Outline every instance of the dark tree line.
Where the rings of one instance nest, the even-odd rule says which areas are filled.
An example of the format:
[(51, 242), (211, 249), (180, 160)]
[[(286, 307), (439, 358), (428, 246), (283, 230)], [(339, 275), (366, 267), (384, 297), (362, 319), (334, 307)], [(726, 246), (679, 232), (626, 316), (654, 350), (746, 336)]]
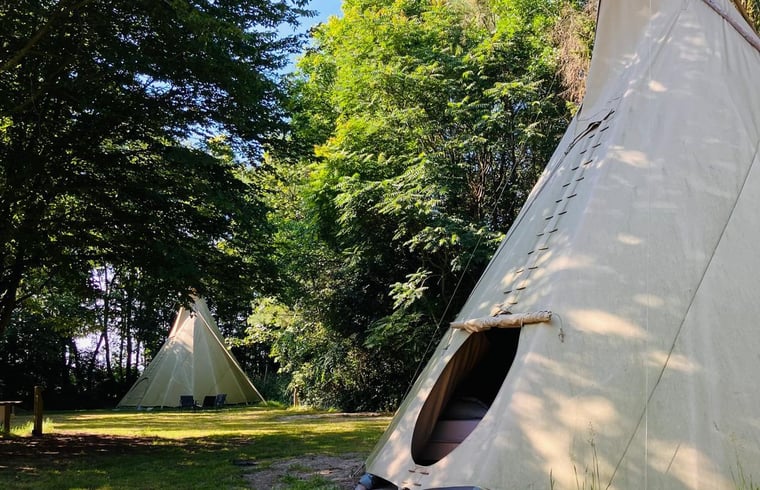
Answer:
[[(38, 356), (61, 368), (55, 376), (39, 367), (35, 382), (95, 386), (93, 365), (104, 362), (106, 381), (128, 380), (137, 365), (166, 335), (167, 315), (193, 293), (215, 298), (219, 314), (228, 318), (243, 316), (254, 294), (276, 290), (277, 274), (270, 259), (272, 231), (257, 179), (259, 157), (271, 138), (283, 131), (282, 97), (276, 74), (299, 44), (297, 37), (279, 38), (275, 29), (282, 23), (296, 23), (303, 2), (259, 0), (33, 0), (1, 3), (0, 9), (0, 336), (4, 336), (3, 357), (8, 366), (41, 366)], [(92, 333), (98, 340), (88, 360), (71, 338)]]

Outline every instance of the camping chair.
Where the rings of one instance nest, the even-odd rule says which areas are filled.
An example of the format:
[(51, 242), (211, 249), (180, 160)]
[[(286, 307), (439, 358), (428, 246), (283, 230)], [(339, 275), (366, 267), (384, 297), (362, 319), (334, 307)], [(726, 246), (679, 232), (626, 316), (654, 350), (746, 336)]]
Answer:
[(225, 404), (226, 398), (226, 394), (218, 394), (216, 395), (209, 395), (205, 396), (202, 404), (202, 408), (206, 409), (207, 408), (221, 408)]
[(183, 409), (189, 408), (195, 410), (199, 407), (198, 406), (194, 399), (192, 395), (180, 395), (180, 408)]
[(215, 408), (219, 408), (223, 407), (226, 401), (226, 394), (224, 393), (222, 394), (217, 394), (215, 398)]

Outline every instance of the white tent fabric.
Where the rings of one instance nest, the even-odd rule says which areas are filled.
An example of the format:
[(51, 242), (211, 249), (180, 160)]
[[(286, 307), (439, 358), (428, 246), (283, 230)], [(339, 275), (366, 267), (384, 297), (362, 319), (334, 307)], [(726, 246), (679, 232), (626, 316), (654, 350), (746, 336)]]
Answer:
[(180, 395), (192, 395), (199, 403), (205, 396), (225, 394), (227, 404), (255, 403), (264, 400), (224, 344), (222, 336), (204, 301), (197, 297), (191, 309), (181, 308), (173, 325), (168, 338), (158, 353), (129, 391), (119, 403), (118, 407), (176, 407), (180, 405)]
[(743, 489), (742, 481), (760, 484), (760, 335), (756, 323), (760, 318), (760, 259), (760, 52), (745, 37), (753, 32), (729, 0), (602, 0), (585, 101), (524, 207), (456, 321), (488, 317), (494, 309), (522, 313), (551, 310), (551, 322), (521, 327), (515, 353), (502, 355), (508, 371), (484, 416), (462, 430), (463, 440), (432, 447), (436, 426), (460, 387), (469, 383), (482, 334), (453, 329), (446, 335), (367, 461), (367, 470), (401, 488), (568, 489), (594, 488), (623, 489)]

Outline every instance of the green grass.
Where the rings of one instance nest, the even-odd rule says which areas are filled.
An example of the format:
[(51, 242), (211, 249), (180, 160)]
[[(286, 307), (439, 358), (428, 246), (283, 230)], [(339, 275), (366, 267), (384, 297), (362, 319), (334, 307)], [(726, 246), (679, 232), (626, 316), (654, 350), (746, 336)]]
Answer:
[[(20, 425), (11, 424), (10, 433), (15, 436), (21, 436), (30, 435), (34, 427), (34, 423), (32, 419), (28, 417), (23, 417)], [(50, 417), (43, 419), (43, 432), (53, 430), (53, 423)]]
[[(27, 416), (14, 416), (12, 435), (0, 440), (0, 488), (37, 489), (122, 489), (203, 488), (222, 489), (250, 488), (243, 474), (268, 466), (273, 461), (313, 454), (329, 455), (356, 454), (366, 456), (389, 423), (389, 417), (345, 417), (325, 412), (292, 410), (276, 407), (248, 407), (208, 411), (95, 411), (47, 413), (42, 438), (31, 438), (31, 419)], [(317, 476), (307, 481), (285, 476), (283, 483), (287, 489), (331, 488), (329, 481)], [(236, 460), (254, 464), (250, 466), (237, 466)]]
[(292, 476), (283, 477), (282, 483), (287, 485), (288, 490), (332, 490), (336, 487), (330, 481), (322, 477), (318, 476), (313, 477), (307, 480), (300, 480)]

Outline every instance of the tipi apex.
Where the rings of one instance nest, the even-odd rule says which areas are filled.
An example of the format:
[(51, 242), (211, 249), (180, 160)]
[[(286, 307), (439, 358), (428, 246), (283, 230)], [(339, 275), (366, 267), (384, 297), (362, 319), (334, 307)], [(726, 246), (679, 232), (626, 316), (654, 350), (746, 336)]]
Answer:
[[(469, 323), (469, 330), (450, 329), (369, 458), (361, 488), (486, 489), (731, 489), (760, 482), (760, 300), (760, 259), (760, 40), (729, 0), (601, 0), (597, 33), (585, 101), (516, 221), (456, 320)], [(516, 324), (514, 328), (479, 329), (494, 321)], [(539, 323), (510, 321), (513, 315), (537, 316)]]
[(225, 404), (255, 403), (264, 400), (225, 345), (221, 334), (203, 299), (195, 298), (191, 308), (180, 308), (167, 340), (136, 382), (119, 403), (118, 407), (176, 407), (180, 405), (180, 396), (192, 395), (195, 400), (202, 400), (207, 396), (226, 394)]

